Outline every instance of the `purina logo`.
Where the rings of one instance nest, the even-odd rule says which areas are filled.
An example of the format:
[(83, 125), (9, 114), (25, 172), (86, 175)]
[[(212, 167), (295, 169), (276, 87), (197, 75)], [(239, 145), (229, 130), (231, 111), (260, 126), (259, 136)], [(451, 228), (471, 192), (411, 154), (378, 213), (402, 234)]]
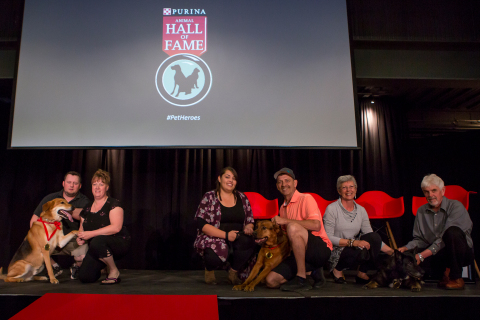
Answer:
[(204, 15), (206, 14), (204, 9), (178, 9), (164, 8), (163, 11), (163, 15)]
[[(207, 17), (203, 15), (201, 16), (195, 16), (195, 10), (199, 13), (206, 13), (203, 9), (176, 9), (164, 8), (162, 50), (170, 56), (158, 67), (155, 79), (156, 88), (159, 94), (164, 100), (173, 105), (181, 107), (187, 107), (196, 104), (204, 99), (210, 91), (212, 83), (212, 76), (211, 71), (206, 62), (199, 57), (207, 51)], [(181, 11), (183, 16), (171, 16)], [(189, 17), (184, 15), (189, 13)]]

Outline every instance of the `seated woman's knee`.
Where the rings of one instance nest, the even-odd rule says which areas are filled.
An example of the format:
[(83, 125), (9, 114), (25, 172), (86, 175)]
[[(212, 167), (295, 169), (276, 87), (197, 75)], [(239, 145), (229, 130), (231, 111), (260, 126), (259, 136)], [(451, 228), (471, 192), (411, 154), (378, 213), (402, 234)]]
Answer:
[(369, 232), (371, 233), (363, 234), (365, 235), (361, 236), (361, 240), (363, 240), (368, 242), (371, 244), (377, 243), (381, 243), (382, 241), (381, 237), (378, 233), (374, 232)]

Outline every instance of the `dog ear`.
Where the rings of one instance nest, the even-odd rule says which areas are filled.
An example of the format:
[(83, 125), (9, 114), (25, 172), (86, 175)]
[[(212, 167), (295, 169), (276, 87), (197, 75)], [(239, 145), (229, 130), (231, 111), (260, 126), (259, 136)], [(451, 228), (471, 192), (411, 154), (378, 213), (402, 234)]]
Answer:
[(283, 230), (280, 225), (276, 224), (274, 224), (274, 230), (277, 235), (278, 239), (279, 238), (283, 237), (284, 233)]
[(53, 200), (46, 203), (42, 206), (42, 212), (46, 212), (50, 211), (53, 207), (54, 205), (54, 201)]
[(395, 260), (401, 260), (402, 258), (402, 254), (399, 250), (395, 249), (394, 252), (394, 256)]

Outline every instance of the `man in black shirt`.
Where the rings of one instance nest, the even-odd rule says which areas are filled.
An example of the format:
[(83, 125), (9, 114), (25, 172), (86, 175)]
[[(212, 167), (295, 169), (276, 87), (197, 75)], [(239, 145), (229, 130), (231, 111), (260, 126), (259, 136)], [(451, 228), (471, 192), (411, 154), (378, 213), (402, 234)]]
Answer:
[[(50, 194), (43, 198), (35, 210), (30, 222), (30, 228), (34, 222), (38, 220), (41, 213), (43, 205), (49, 201), (58, 198), (63, 198), (76, 208), (71, 215), (75, 219), (72, 223), (67, 219), (62, 219), (63, 230), (64, 234), (68, 234), (70, 231), (79, 229), (80, 211), (90, 203), (89, 199), (79, 191), (81, 187), (81, 179), (80, 174), (74, 171), (71, 171), (66, 174), (62, 183), (63, 189), (57, 192)], [(71, 268), (71, 279), (77, 279), (78, 275), (78, 270), (89, 247), (85, 244), (79, 247), (74, 237), (63, 249), (56, 249), (53, 253), (53, 255), (72, 255), (76, 261)], [(51, 258), (51, 261), (55, 276), (59, 275), (63, 272), (59, 265)]]

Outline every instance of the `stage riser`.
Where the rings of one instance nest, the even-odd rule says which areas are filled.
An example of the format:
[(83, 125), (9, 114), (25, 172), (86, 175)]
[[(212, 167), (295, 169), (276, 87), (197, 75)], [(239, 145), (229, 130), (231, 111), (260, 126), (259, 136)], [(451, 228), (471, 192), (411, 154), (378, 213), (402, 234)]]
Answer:
[(477, 319), (479, 314), (477, 307), (480, 303), (480, 297), (416, 297), (412, 294), (412, 297), (332, 297), (285, 299), (218, 299), (219, 320), (243, 320), (247, 319), (290, 320), (294, 319), (303, 320), (330, 319), (394, 320), (439, 319), (456, 319), (460, 320)]

